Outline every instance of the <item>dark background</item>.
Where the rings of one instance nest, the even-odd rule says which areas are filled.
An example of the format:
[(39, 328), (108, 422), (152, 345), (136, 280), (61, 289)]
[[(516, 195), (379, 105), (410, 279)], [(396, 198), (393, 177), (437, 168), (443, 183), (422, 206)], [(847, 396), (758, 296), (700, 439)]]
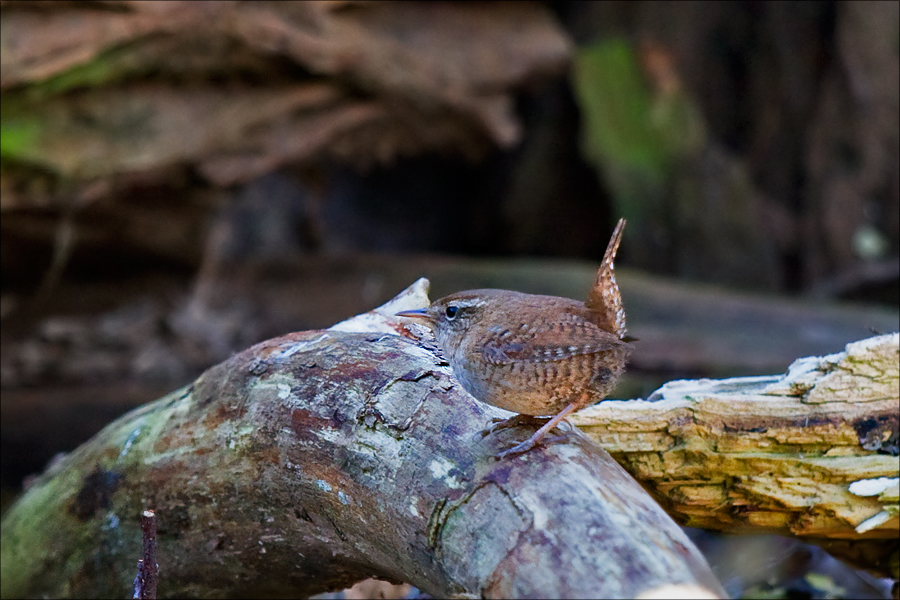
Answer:
[(0, 313), (2, 320), (2, 481), (5, 500), (58, 451), (70, 450), (118, 415), (184, 384), (237, 350), (288, 331), (324, 327), (383, 303), (422, 275), (432, 281), (432, 297), (472, 287), (498, 287), (583, 298), (617, 218), (629, 219), (618, 261), (630, 332), (641, 340), (616, 397), (642, 397), (670, 378), (765, 374), (784, 371), (795, 357), (839, 352), (848, 341), (897, 330), (900, 269), (900, 13), (896, 2), (205, 3), (39, 3), (3, 1)]

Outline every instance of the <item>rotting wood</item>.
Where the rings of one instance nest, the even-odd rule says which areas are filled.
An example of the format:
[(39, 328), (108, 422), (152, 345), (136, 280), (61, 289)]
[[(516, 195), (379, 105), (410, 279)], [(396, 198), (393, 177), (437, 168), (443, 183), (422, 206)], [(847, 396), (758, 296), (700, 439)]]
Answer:
[(394, 333), (407, 332), (392, 313), (427, 303), (422, 280), (383, 308), (327, 330), (294, 333), (259, 344), (204, 373), (195, 383), (124, 416), (47, 470), (7, 513), (2, 526), (2, 596), (125, 596), (130, 588), (142, 538), (137, 516), (148, 506), (158, 515), (159, 596), (245, 596), (249, 594), (307, 594), (342, 587), (368, 576), (407, 581), (434, 596), (541, 597), (633, 597), (672, 584), (688, 586), (692, 595), (725, 596), (701, 555), (674, 522), (610, 456), (575, 430), (568, 440), (505, 462), (492, 459), (499, 448), (528, 433), (520, 427), (482, 438), (480, 430), (502, 412), (474, 400), (453, 383), (448, 366), (430, 349)]
[(898, 528), (898, 484), (900, 480), (900, 459), (897, 454), (900, 413), (900, 335), (893, 333), (848, 344), (845, 351), (827, 356), (798, 359), (783, 376), (669, 382), (646, 400), (604, 402), (575, 414), (570, 420), (610, 453), (657, 498), (672, 516), (684, 525), (735, 533), (772, 533), (803, 537), (860, 567), (898, 579)]
[[(264, 342), (208, 371), (192, 385), (120, 418), (83, 446), (49, 468), (9, 512), (3, 522), (3, 596), (118, 595), (128, 588), (142, 539), (136, 516), (147, 505), (159, 515), (160, 595), (227, 596), (262, 590), (311, 594), (371, 575), (410, 582), (435, 595), (630, 597), (671, 582), (723, 593), (692, 545), (629, 476), (579, 433), (511, 461), (495, 461), (489, 456), (530, 432), (523, 427), (482, 438), (479, 432), (492, 417), (508, 414), (473, 400), (453, 384), (448, 367), (431, 348), (401, 338), (410, 332), (389, 315), (426, 304), (427, 281), (421, 280), (388, 305), (327, 330), (297, 333)], [(683, 523), (732, 532), (761, 530), (800, 535), (879, 573), (896, 572), (897, 458), (884, 453), (896, 446), (898, 335), (852, 343), (844, 354), (798, 361), (786, 376), (671, 383), (645, 401), (604, 402), (571, 418), (610, 451)], [(868, 402), (841, 392), (838, 407), (824, 391), (854, 388), (870, 391)]]

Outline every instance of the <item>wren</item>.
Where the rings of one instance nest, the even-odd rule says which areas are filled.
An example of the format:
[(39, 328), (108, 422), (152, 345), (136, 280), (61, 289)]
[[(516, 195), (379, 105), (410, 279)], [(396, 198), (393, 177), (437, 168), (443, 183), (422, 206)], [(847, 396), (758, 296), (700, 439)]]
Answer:
[(585, 302), (554, 296), (526, 294), (508, 290), (484, 289), (459, 292), (437, 300), (427, 309), (399, 312), (398, 316), (422, 318), (428, 321), (458, 381), (475, 398), (503, 409), (530, 416), (555, 415), (529, 439), (497, 455), (501, 458), (528, 451), (571, 412), (602, 400), (612, 391), (633, 349), (626, 336), (625, 315), (619, 290), (614, 274), (614, 261), (626, 220), (621, 219), (613, 232), (595, 281)]

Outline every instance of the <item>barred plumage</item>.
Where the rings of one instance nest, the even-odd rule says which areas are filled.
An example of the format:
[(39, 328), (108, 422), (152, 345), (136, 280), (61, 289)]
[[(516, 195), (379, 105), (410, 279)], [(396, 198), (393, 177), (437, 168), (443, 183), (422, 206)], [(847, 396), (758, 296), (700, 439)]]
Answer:
[[(621, 240), (625, 222), (621, 219), (612, 235), (594, 284), (585, 302), (558, 297), (488, 289), (460, 292), (435, 301), (428, 309), (404, 312), (399, 315), (425, 317), (431, 322), (436, 337), (458, 380), (470, 394), (487, 403), (525, 415), (547, 415), (557, 413), (550, 426), (572, 411), (602, 400), (612, 391), (632, 350), (626, 339), (625, 314), (614, 272), (614, 259)], [(511, 452), (518, 452), (534, 445), (547, 430), (543, 428), (526, 444), (518, 446)]]

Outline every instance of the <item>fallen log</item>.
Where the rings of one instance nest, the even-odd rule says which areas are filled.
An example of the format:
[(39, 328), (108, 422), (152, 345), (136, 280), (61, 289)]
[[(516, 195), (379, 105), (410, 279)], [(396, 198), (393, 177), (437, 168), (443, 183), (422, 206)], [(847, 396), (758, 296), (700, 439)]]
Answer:
[(36, 480), (4, 517), (2, 529), (3, 597), (128, 595), (143, 542), (139, 518), (145, 508), (156, 511), (160, 596), (306, 595), (342, 587), (369, 576), (408, 582), (438, 597), (634, 597), (678, 585), (695, 597), (725, 597), (702, 556), (675, 523), (618, 464), (580, 432), (570, 431), (566, 440), (510, 460), (496, 461), (493, 454), (531, 432), (518, 427), (482, 437), (481, 430), (504, 412), (476, 401), (454, 383), (448, 366), (433, 349), (402, 336), (411, 334), (392, 314), (427, 303), (422, 280), (386, 306), (329, 330), (300, 332), (263, 342), (208, 370), (193, 384), (129, 413), (53, 465)]
[[(712, 595), (723, 593), (694, 547), (633, 479), (579, 432), (511, 461), (496, 461), (490, 456), (531, 432), (522, 427), (482, 437), (480, 431), (493, 418), (509, 414), (474, 400), (455, 385), (448, 367), (423, 333), (390, 317), (397, 311), (426, 304), (426, 283), (422, 280), (386, 306), (323, 331), (297, 333), (264, 342), (207, 371), (196, 383), (120, 418), (79, 449), (52, 465), (5, 516), (2, 535), (3, 596), (89, 596), (127, 594), (142, 541), (138, 517), (144, 508), (155, 509), (159, 519), (160, 591), (163, 596), (234, 596), (256, 592), (306, 594), (341, 587), (368, 576), (407, 581), (432, 594), (488, 597), (561, 596), (628, 597), (679, 583)], [(571, 420), (613, 454), (681, 523), (729, 532), (762, 531), (800, 536), (877, 573), (897, 576), (897, 333), (850, 344), (844, 353), (798, 360), (785, 376), (669, 383), (644, 401), (607, 401), (576, 414)]]
[(669, 382), (645, 400), (603, 402), (573, 415), (571, 421), (609, 452), (660, 501), (667, 511), (683, 525), (732, 533), (768, 533), (797, 536), (878, 575), (900, 579), (900, 520), (898, 516), (900, 393), (900, 334), (891, 333), (848, 344), (842, 353), (797, 359), (785, 375)]

